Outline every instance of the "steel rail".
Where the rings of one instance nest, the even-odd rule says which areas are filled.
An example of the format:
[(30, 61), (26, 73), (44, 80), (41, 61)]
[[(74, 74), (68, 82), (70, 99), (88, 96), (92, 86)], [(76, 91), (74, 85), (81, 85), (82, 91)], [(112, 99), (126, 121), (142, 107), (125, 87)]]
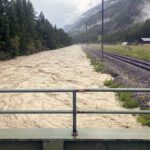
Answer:
[(120, 55), (115, 53), (107, 52), (104, 53), (106, 54), (110, 54), (115, 56), (119, 56), (126, 59), (131, 60), (138, 63), (145, 65), (150, 66), (150, 62), (148, 61), (146, 61), (135, 58), (127, 56)]
[[(105, 52), (104, 54), (105, 56), (115, 58), (113, 59), (119, 60), (126, 63), (130, 64), (139, 68), (141, 68), (147, 71), (150, 71), (150, 62), (145, 62), (147, 61), (140, 60), (133, 58), (125, 56), (123, 56), (116, 54), (108, 52)], [(96, 58), (97, 56), (101, 57), (101, 55), (100, 51), (96, 50), (94, 50), (92, 54), (92, 56)]]
[(21, 115), (34, 114), (72, 114), (72, 111), (66, 110), (4, 110), (2, 111), (1, 109), (0, 114), (3, 115), (1, 114), (6, 115), (4, 114), (8, 115), (13, 114), (14, 115), (18, 115), (16, 114), (20, 115), (23, 114)]
[(131, 64), (137, 67), (141, 68), (145, 70), (150, 71), (150, 65), (149, 64), (145, 64), (139, 61), (135, 61), (134, 59), (130, 59), (127, 57), (123, 57), (119, 55), (107, 53), (105, 53), (105, 56), (108, 56), (116, 59), (127, 63), (130, 64)]
[[(3, 115), (21, 115), (34, 114), (32, 115), (36, 114), (34, 115), (39, 114), (63, 114), (61, 115), (67, 114), (65, 115), (71, 114), (74, 112), (70, 110), (4, 110), (2, 111), (1, 109), (0, 114)], [(137, 115), (150, 114), (150, 111), (149, 110), (137, 111), (129, 111), (113, 110), (109, 110), (111, 111), (105, 110), (76, 110), (76, 114), (108, 114), (112, 115), (110, 114), (119, 115), (126, 115), (130, 114)]]
[(150, 92), (150, 88), (109, 88), (103, 89), (104, 88), (95, 89), (97, 88), (93, 89), (95, 88), (91, 89), (13, 89), (15, 90), (11, 89), (0, 89), (0, 94), (4, 94), (7, 93), (5, 94), (12, 93), (10, 94), (17, 93), (70, 93), (75, 92), (79, 93), (94, 92)]
[(85, 111), (77, 111), (78, 114), (108, 114), (112, 115), (111, 114), (116, 115), (120, 114), (119, 115), (123, 114), (121, 115), (127, 115), (131, 114), (135, 115), (150, 114), (150, 111), (149, 110), (141, 111), (128, 111), (114, 110), (109, 111), (107, 110), (89, 110)]

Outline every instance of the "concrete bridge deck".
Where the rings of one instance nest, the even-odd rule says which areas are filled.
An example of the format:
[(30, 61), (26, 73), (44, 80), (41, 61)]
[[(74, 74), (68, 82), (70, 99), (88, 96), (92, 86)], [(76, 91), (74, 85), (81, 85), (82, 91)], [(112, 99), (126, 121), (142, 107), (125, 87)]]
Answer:
[(72, 137), (72, 133), (71, 129), (1, 129), (0, 132), (0, 150), (150, 150), (150, 129), (146, 128), (148, 129), (79, 129), (78, 132), (78, 136), (76, 137)]

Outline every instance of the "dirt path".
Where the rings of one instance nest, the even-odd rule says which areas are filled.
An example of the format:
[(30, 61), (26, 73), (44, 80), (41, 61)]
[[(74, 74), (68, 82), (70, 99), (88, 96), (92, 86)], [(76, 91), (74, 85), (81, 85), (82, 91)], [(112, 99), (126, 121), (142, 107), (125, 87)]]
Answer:
[[(79, 46), (74, 46), (70, 47), (52, 51), (43, 52), (29, 56), (24, 56), (10, 61), (0, 62), (0, 89), (30, 89), (34, 88), (38, 89), (43, 88), (97, 88), (104, 87), (102, 82), (112, 77), (105, 74), (100, 74), (95, 72), (90, 64), (90, 62), (82, 50)], [(8, 94), (10, 95), (2, 94), (0, 96), (0, 110), (37, 110), (60, 109), (60, 110), (64, 109), (68, 110), (72, 108), (72, 98), (71, 94), (52, 94), (45, 93), (41, 94)], [(72, 117), (68, 115), (63, 116), (61, 115), (6, 115), (4, 116), (0, 116), (0, 128), (31, 128), (35, 127), (42, 128), (62, 128), (71, 127), (72, 123)], [(134, 128), (141, 127), (136, 121), (134, 117), (130, 115), (102, 115), (104, 116), (96, 115), (78, 115), (78, 126), (81, 128), (130, 128)], [(78, 94), (78, 109), (98, 109), (119, 110), (123, 109), (115, 99), (115, 93), (87, 93), (85, 94)]]

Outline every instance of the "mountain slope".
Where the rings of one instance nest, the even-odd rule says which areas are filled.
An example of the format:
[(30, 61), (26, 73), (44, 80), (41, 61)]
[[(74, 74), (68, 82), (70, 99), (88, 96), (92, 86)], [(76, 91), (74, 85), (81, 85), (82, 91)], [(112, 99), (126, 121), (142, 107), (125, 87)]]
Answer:
[[(145, 20), (143, 19), (147, 19), (146, 16), (146, 12), (142, 11), (146, 3), (147, 4), (150, 6), (150, 1), (148, 0), (107, 0), (105, 3), (105, 34), (108, 34), (125, 29), (130, 26), (137, 22), (141, 22)], [(70, 26), (66, 26), (64, 29), (71, 35), (72, 35), (75, 41), (79, 40), (79, 37), (81, 42), (81, 37), (83, 37), (83, 32), (85, 32), (85, 27), (86, 21), (88, 24), (88, 40), (89, 38), (92, 42), (93, 41), (97, 40), (97, 36), (101, 34), (101, 9), (101, 3), (93, 8), (84, 13), (74, 24)]]

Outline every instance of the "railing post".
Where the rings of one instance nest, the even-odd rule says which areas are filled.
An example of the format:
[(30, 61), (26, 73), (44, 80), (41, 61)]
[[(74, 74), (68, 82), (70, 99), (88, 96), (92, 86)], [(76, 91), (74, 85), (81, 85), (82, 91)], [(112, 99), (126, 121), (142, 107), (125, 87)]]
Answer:
[(78, 135), (77, 130), (77, 104), (76, 99), (77, 101), (76, 97), (77, 95), (76, 91), (73, 91), (73, 131), (72, 136), (77, 136)]

